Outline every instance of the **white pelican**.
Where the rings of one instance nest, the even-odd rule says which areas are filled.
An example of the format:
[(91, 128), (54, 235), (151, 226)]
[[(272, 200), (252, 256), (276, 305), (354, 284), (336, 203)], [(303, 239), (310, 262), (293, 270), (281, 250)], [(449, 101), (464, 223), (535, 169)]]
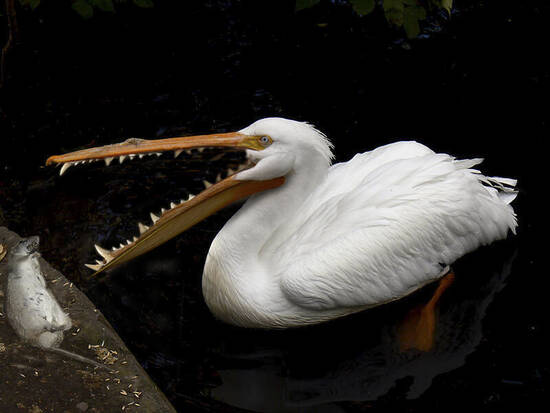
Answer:
[(447, 154), (438, 154), (417, 142), (397, 142), (357, 155), (349, 161), (332, 165), (332, 145), (324, 135), (309, 124), (280, 118), (266, 118), (258, 121), (238, 132), (154, 140), (131, 139), (119, 144), (83, 150), (49, 158), (46, 164), (62, 164), (61, 174), (73, 164), (102, 159), (108, 164), (117, 156), (121, 162), (128, 156), (174, 151), (176, 156), (193, 148), (212, 147), (231, 147), (245, 150), (252, 166), (214, 184), (196, 196), (171, 206), (159, 216), (151, 214), (153, 224), (149, 227), (139, 223), (140, 236), (111, 251), (95, 246), (104, 260), (88, 267), (99, 272), (129, 260), (165, 242), (231, 202), (250, 196), (244, 205), (226, 224), (213, 241), (206, 260), (202, 282), (205, 301), (214, 315), (226, 322), (244, 327), (283, 328), (318, 323), (396, 300), (445, 275), (450, 264), (463, 255), (481, 246), (506, 237), (509, 230), (516, 231), (516, 217), (510, 204), (516, 195), (514, 179), (486, 177), (474, 168), (482, 159), (458, 160)]

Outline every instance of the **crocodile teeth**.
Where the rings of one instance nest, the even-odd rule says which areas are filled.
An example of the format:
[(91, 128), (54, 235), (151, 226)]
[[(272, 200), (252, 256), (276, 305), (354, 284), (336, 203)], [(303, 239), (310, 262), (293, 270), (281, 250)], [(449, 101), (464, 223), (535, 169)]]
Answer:
[(221, 181), (222, 179), (220, 174), (219, 173), (216, 177), (216, 183)]
[(208, 182), (210, 181), (204, 180), (203, 179), (203, 183), (206, 189), (207, 188), (208, 188), (212, 186), (212, 183)]
[(183, 149), (178, 149), (180, 150), (175, 150), (174, 153), (174, 158), (177, 158), (183, 151)]
[(170, 204), (170, 208), (172, 209), (176, 207), (176, 204), (172, 202)]
[(132, 241), (128, 240), (126, 241), (127, 245), (131, 245)]
[(121, 165), (126, 158), (126, 155), (122, 155), (119, 157), (119, 161)]
[(234, 171), (230, 168), (228, 168), (227, 171), (228, 176), (232, 175), (236, 172)]
[(188, 201), (192, 200), (195, 196), (196, 195), (190, 194), (189, 195), (189, 196), (187, 200)]
[(160, 152), (158, 152), (154, 154), (158, 155), (156, 156), (159, 157), (163, 154)]
[(150, 216), (152, 220), (153, 224), (157, 222), (155, 221), (158, 221), (159, 217), (152, 213), (150, 213)]
[(59, 173), (60, 176), (63, 175), (64, 172), (71, 166), (72, 166), (72, 163), (66, 163), (61, 166), (61, 169)]
[(104, 159), (106, 166), (109, 166), (110, 164), (114, 158), (112, 157), (106, 157), (108, 158), (104, 158)]
[(96, 244), (95, 247), (95, 248), (99, 255), (101, 255), (108, 263), (113, 258), (111, 252), (103, 248)]

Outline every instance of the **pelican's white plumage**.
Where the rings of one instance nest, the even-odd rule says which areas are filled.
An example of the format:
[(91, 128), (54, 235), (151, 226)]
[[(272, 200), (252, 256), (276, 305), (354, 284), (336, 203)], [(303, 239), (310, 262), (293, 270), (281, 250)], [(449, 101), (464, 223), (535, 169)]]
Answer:
[(490, 178), (473, 169), (482, 159), (458, 160), (447, 154), (437, 154), (417, 142), (396, 142), (356, 156), (348, 162), (330, 165), (332, 157), (331, 146), (327, 138), (308, 124), (279, 118), (268, 118), (257, 122), (240, 132), (252, 136), (269, 136), (274, 141), (266, 150), (246, 152), (257, 165), (236, 175), (240, 180), (265, 180), (284, 175), (287, 181), (280, 187), (252, 196), (217, 235), (209, 251), (203, 275), (203, 294), (210, 309), (222, 320), (246, 327), (277, 328), (316, 323), (385, 303), (402, 297), (440, 277), (447, 266), (463, 255), (481, 246), (506, 237), (508, 230), (515, 231), (516, 219), (510, 203), (516, 196), (514, 179)]

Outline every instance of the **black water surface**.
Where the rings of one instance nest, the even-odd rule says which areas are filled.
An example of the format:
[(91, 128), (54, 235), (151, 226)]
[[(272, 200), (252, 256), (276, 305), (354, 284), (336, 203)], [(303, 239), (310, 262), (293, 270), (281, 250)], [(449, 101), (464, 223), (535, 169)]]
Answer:
[[(313, 411), (318, 412), (405, 411), (528, 408), (545, 401), (549, 383), (547, 299), (548, 281), (541, 254), (545, 157), (542, 146), (548, 135), (548, 5), (542, 1), (459, 1), (450, 21), (441, 16), (431, 21), (422, 38), (410, 42), (386, 25), (380, 12), (361, 19), (345, 1), (324, 1), (317, 7), (294, 14), (294, 1), (197, 1), (173, 2), (157, 0), (154, 10), (120, 6), (117, 14), (102, 13), (84, 22), (68, 6), (44, 1), (35, 12), (19, 11), (19, 43), (8, 58), (8, 82), (1, 92), (0, 222), (23, 235), (40, 234), (45, 258), (79, 286), (101, 310), (179, 411)], [(264, 116), (282, 116), (312, 122), (335, 142), (337, 161), (345, 161), (355, 154), (398, 139), (415, 139), (439, 151), (462, 157), (485, 157), (483, 171), (491, 175), (519, 178), (520, 195), (515, 202), (520, 224), (518, 235), (472, 254), (455, 264), (457, 281), (443, 298), (439, 312), (436, 348), (428, 354), (398, 352), (395, 332), (408, 309), (428, 298), (434, 287), (399, 302), (318, 327), (279, 332), (250, 331), (225, 325), (211, 317), (200, 291), (202, 267), (211, 240), (238, 206), (220, 212), (164, 246), (100, 280), (90, 280), (83, 264), (95, 261), (93, 244), (116, 245), (135, 233), (137, 221), (147, 222), (149, 213), (200, 189), (202, 178), (211, 178), (232, 158), (211, 162), (205, 171), (192, 162), (166, 157), (103, 167), (72, 168), (60, 179), (55, 169), (42, 167), (47, 156), (84, 147), (122, 141), (129, 137), (149, 138), (239, 129)]]

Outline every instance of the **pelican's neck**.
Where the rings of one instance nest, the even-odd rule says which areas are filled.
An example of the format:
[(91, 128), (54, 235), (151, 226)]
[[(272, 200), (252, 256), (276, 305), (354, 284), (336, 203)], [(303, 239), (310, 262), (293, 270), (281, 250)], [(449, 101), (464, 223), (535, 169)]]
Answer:
[(256, 256), (276, 230), (293, 216), (313, 190), (326, 178), (328, 168), (318, 168), (314, 170), (292, 171), (285, 176), (285, 182), (281, 187), (260, 193), (251, 197), (243, 206), (226, 224), (217, 236), (230, 244), (233, 251), (241, 251), (248, 257)]
[(285, 223), (291, 219), (314, 189), (324, 181), (329, 170), (321, 162), (320, 166), (299, 170), (293, 170), (285, 176), (285, 183), (280, 187), (254, 195), (244, 205), (226, 224), (213, 241), (206, 260), (203, 277), (203, 295), (212, 312), (225, 321), (243, 326), (266, 325), (266, 320), (260, 322), (259, 318), (271, 312), (265, 310), (271, 306), (278, 306), (280, 290), (278, 288), (277, 274), (270, 270), (270, 264), (265, 258), (266, 254), (261, 254), (262, 249), (269, 249), (267, 245), (275, 232), (284, 229)]

